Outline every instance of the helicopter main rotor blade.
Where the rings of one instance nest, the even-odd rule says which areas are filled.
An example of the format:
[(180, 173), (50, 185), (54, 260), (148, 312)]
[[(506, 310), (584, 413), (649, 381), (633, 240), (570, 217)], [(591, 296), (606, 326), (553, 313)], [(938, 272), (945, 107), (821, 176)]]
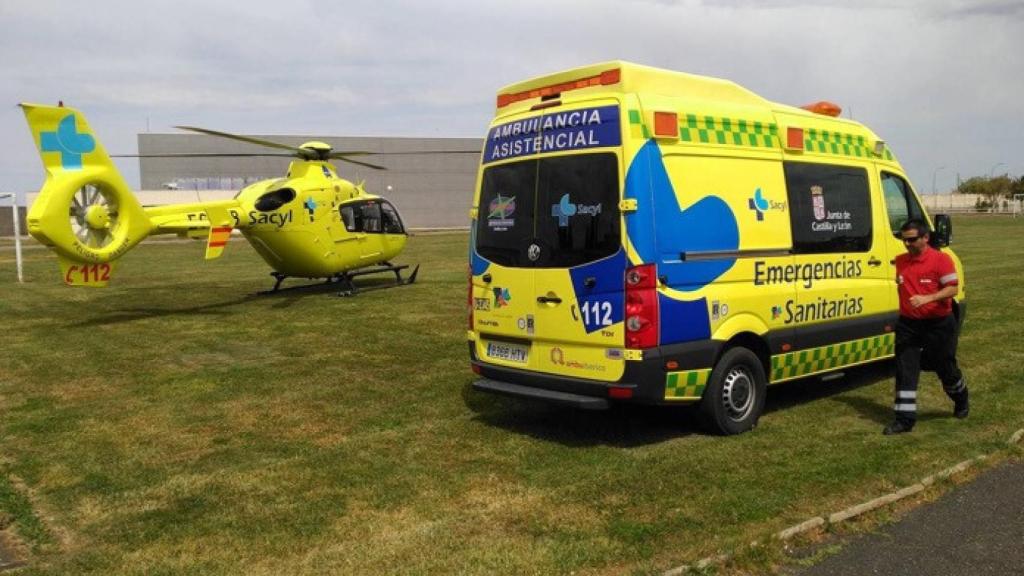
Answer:
[(189, 126), (175, 126), (175, 128), (199, 133), (208, 135), (221, 137), (263, 146), (292, 151), (300, 154), (305, 153), (305, 149), (298, 147), (260, 139), (207, 129)]
[[(435, 150), (413, 151), (389, 152), (371, 152), (368, 154), (381, 155), (421, 155), (444, 154), (480, 154), (482, 150), (478, 149), (476, 150)], [(337, 152), (341, 154), (350, 154), (347, 152)]]
[(203, 158), (236, 157), (241, 158), (248, 157), (272, 157), (291, 158), (296, 155), (288, 153), (158, 153), (156, 154), (111, 154), (110, 157), (115, 158)]
[(329, 155), (329, 158), (334, 159), (367, 167), (378, 170), (387, 170), (387, 168), (385, 167), (369, 163), (355, 160), (347, 158), (347, 153), (333, 153)]

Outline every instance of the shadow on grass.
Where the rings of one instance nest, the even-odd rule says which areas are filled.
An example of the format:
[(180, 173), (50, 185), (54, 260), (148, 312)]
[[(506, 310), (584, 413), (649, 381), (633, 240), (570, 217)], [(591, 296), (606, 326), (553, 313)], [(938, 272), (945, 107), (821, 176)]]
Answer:
[[(278, 309), (288, 308), (308, 297), (325, 297), (338, 296), (344, 286), (337, 282), (319, 281), (287, 286), (275, 292), (267, 290), (254, 293), (246, 293), (232, 300), (179, 307), (140, 307), (116, 309), (116, 305), (109, 306), (115, 309), (106, 314), (69, 324), (68, 327), (88, 327), (115, 324), (166, 317), (197, 315), (226, 315), (232, 313), (225, 309), (254, 302), (268, 302), (271, 308)], [(363, 292), (370, 292), (385, 289), (402, 287), (394, 283), (393, 279), (373, 278), (356, 282), (357, 293), (348, 297), (358, 297)], [(162, 294), (161, 299), (167, 299), (166, 295)]]
[(607, 411), (581, 410), (534, 401), (494, 395), (478, 392), (468, 384), (462, 390), (463, 402), (475, 415), (475, 420), (519, 434), (568, 446), (595, 446), (632, 447), (653, 444), (701, 432), (696, 411), (686, 407), (671, 407), (615, 404)]
[[(465, 405), (476, 414), (475, 419), (486, 424), (543, 440), (570, 446), (604, 445), (618, 447), (632, 447), (657, 443), (686, 436), (710, 434), (701, 424), (696, 406), (654, 406), (615, 404), (608, 411), (585, 411), (528, 400), (491, 395), (475, 391), (468, 383), (461, 391)], [(875, 402), (844, 393), (893, 378), (893, 365), (890, 361), (848, 369), (843, 378), (826, 382), (814, 377), (771, 386), (766, 399), (765, 414), (831, 397), (853, 408), (866, 419), (885, 424), (892, 419), (890, 396)], [(924, 414), (921, 420), (941, 415)]]
[(884, 361), (847, 369), (843, 378), (824, 382), (817, 376), (771, 386), (767, 395), (765, 413), (770, 413), (796, 405), (803, 404), (825, 398), (832, 398), (836, 401), (847, 405), (857, 411), (866, 419), (887, 424), (892, 418), (892, 394), (890, 393), (876, 401), (845, 394), (847, 392), (888, 380), (893, 382), (894, 374), (894, 364), (890, 361)]

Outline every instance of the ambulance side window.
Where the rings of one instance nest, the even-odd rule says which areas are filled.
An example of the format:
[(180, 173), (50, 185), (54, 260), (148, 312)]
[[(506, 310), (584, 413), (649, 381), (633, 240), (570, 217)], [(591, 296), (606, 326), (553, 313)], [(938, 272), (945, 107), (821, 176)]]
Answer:
[(845, 252), (862, 252), (871, 249), (872, 235), (871, 201), (866, 170), (858, 167), (790, 162), (785, 162), (784, 168), (789, 201), (794, 254)]
[(910, 219), (925, 219), (923, 211), (905, 179), (890, 173), (882, 172), (882, 187), (890, 226), (892, 233), (897, 235), (903, 223)]

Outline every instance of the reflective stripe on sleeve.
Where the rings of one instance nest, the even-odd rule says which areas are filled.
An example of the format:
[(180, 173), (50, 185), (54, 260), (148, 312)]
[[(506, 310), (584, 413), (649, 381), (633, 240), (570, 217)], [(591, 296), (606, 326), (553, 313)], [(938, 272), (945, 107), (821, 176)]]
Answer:
[(958, 279), (956, 272), (949, 274), (940, 277), (939, 281), (941, 285), (958, 284)]

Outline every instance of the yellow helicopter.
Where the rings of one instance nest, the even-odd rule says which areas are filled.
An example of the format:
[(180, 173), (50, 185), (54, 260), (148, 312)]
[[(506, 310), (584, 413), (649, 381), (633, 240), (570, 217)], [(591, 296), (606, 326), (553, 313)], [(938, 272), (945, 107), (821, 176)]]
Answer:
[[(350, 158), (371, 152), (336, 152), (326, 142), (307, 142), (298, 147), (194, 127), (178, 127), (187, 130), (285, 150), (294, 157), (284, 178), (265, 180), (244, 187), (232, 200), (200, 202), (153, 207), (142, 207), (79, 111), (68, 107), (22, 103), (22, 107), (48, 176), (27, 216), (29, 234), (57, 253), (64, 281), (70, 285), (105, 286), (111, 278), (116, 260), (149, 235), (168, 234), (207, 239), (206, 260), (220, 257), (233, 231), (238, 229), (273, 270), (276, 283), (269, 292), (277, 292), (286, 278), (324, 279), (340, 286), (339, 295), (356, 293), (353, 278), (368, 274), (395, 273), (395, 285), (411, 284), (416, 278), (418, 266), (404, 279), (401, 274), (409, 265), (396, 266), (390, 263), (406, 246), (408, 235), (398, 211), (387, 199), (367, 193), (362, 186), (340, 178), (330, 160), (334, 159), (379, 169), (383, 167)], [(215, 156), (219, 154), (181, 154), (185, 156)]]

